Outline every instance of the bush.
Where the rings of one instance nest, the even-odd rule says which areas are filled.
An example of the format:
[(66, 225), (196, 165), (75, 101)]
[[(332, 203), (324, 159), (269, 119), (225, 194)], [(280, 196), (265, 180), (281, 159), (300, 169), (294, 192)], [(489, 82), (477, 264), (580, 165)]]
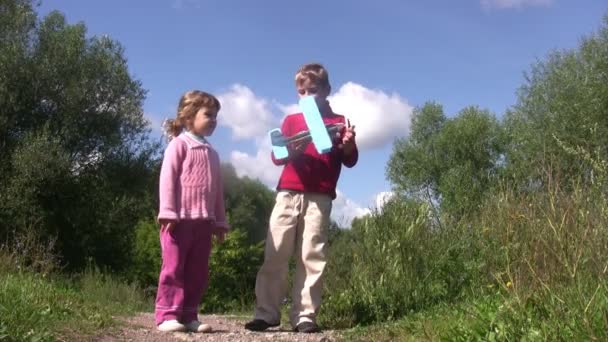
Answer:
[(42, 240), (33, 227), (31, 227), (18, 233), (14, 232), (0, 247), (0, 273), (7, 272), (22, 272), (24, 271), (37, 273), (44, 277), (55, 273), (60, 267), (60, 262), (55, 250), (55, 245), (56, 239), (52, 238), (42, 242)]
[(419, 202), (395, 200), (386, 205), (382, 211), (358, 222), (349, 234), (343, 234), (332, 247), (325, 281), (326, 297), (321, 315), (323, 323), (336, 327), (342, 327), (396, 319), (410, 312), (416, 311), (440, 301), (451, 301), (459, 298), (478, 274), (474, 256), (476, 249), (471, 243), (465, 230), (459, 227), (452, 229), (439, 229), (430, 223), (428, 206)]
[[(254, 291), (256, 274), (263, 257), (263, 249), (262, 242), (254, 245), (249, 244), (247, 234), (241, 230), (237, 229), (228, 233), (223, 244), (213, 246), (209, 268), (210, 272), (209, 287), (202, 300), (202, 310), (208, 312), (216, 312), (234, 310), (241, 310), (249, 306), (253, 301), (255, 297)], [(162, 261), (161, 257), (158, 225), (150, 220), (139, 223), (136, 229), (136, 237), (134, 249), (134, 262), (130, 272), (136, 281), (146, 288), (148, 295), (155, 296), (159, 273)]]
[(137, 224), (135, 228), (135, 237), (133, 251), (133, 262), (129, 273), (133, 280), (137, 281), (141, 286), (145, 288), (148, 295), (155, 296), (156, 294), (155, 290), (158, 283), (158, 278), (162, 262), (160, 247), (159, 232), (159, 225), (152, 220), (142, 221)]
[[(583, 185), (574, 178), (565, 186), (558, 182), (549, 168), (545, 169), (544, 189), (518, 193), (506, 183), (484, 202), (477, 214), (445, 227), (430, 225), (428, 208), (424, 204), (395, 200), (379, 212), (357, 222), (349, 232), (340, 235), (333, 245), (326, 278), (326, 295), (321, 317), (325, 324), (334, 327), (349, 327), (405, 317), (431, 311), (436, 304), (455, 304), (446, 315), (449, 322), (433, 322), (439, 335), (448, 340), (547, 340), (566, 339), (603, 340), (607, 338), (608, 280), (608, 199), (605, 189), (607, 171), (597, 166), (593, 184)], [(595, 160), (595, 165), (606, 166), (604, 162)]]
[(227, 236), (224, 243), (213, 248), (210, 263), (210, 278), (209, 287), (203, 299), (202, 311), (211, 312), (238, 311), (248, 309), (255, 299), (255, 283), (257, 272), (263, 260), (263, 243), (249, 244), (247, 234), (239, 229), (231, 231)]

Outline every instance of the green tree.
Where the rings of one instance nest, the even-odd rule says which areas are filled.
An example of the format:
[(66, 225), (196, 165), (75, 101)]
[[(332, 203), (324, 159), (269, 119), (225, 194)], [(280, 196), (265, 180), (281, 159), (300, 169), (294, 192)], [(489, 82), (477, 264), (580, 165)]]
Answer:
[(15, 122), (23, 119), (21, 114), (23, 107), (23, 95), (28, 92), (29, 85), (26, 81), (30, 78), (29, 70), (31, 62), (29, 58), (32, 32), (34, 32), (37, 20), (36, 15), (32, 8), (31, 1), (27, 0), (16, 1), (2, 0), (0, 4), (0, 172), (0, 179), (4, 179), (10, 169), (10, 152), (15, 146), (15, 136), (23, 134), (19, 127), (15, 127)]
[(438, 137), (446, 121), (442, 106), (433, 102), (428, 102), (421, 107), (415, 108), (413, 113), (411, 131), (409, 138), (397, 140), (393, 147), (393, 151), (387, 166), (387, 176), (392, 182), (397, 191), (404, 193), (416, 193), (426, 195), (428, 199), (434, 194), (438, 193), (438, 187), (442, 171), (444, 167), (438, 144)]
[(69, 25), (62, 13), (54, 12), (39, 20), (31, 1), (19, 0), (2, 0), (0, 4), (0, 169), (0, 185), (4, 190), (0, 196), (0, 217), (5, 224), (0, 230), (0, 236), (5, 237), (12, 230), (34, 229), (40, 237), (56, 236), (58, 252), (68, 268), (81, 268), (90, 260), (102, 266), (123, 270), (130, 260), (135, 225), (142, 217), (150, 215), (154, 200), (151, 192), (156, 174), (158, 145), (150, 141), (142, 107), (145, 94), (140, 82), (130, 76), (123, 48), (109, 37), (87, 37), (85, 24)]
[(581, 178), (587, 182), (593, 179), (592, 168), (587, 164), (578, 162), (578, 157), (568, 149), (581, 149), (592, 154), (597, 158), (605, 160), (608, 152), (606, 137), (608, 133), (608, 37), (608, 15), (596, 33), (582, 39), (578, 48), (551, 52), (546, 59), (535, 63), (526, 76), (526, 82), (519, 90), (517, 104), (507, 113), (505, 121), (509, 139), (507, 158), (509, 174), (525, 189), (531, 186), (542, 188), (543, 173), (549, 170), (556, 176), (565, 181)]
[(396, 141), (387, 168), (387, 175), (397, 191), (408, 196), (427, 200), (430, 204), (438, 203), (443, 212), (459, 218), (477, 209), (485, 193), (493, 185), (502, 166), (503, 142), (500, 123), (486, 110), (482, 110), (476, 107), (466, 107), (455, 118), (447, 119), (441, 106), (435, 103), (426, 103), (423, 107), (415, 109), (410, 137)]
[(446, 122), (437, 141), (444, 161), (444, 168), (438, 186), (443, 206), (458, 217), (462, 217), (468, 213), (477, 211), (485, 194), (495, 183), (502, 167), (501, 160), (504, 146), (500, 124), (487, 110), (482, 110), (476, 107), (467, 107), (460, 112), (457, 117)]
[(258, 180), (254, 180), (247, 177), (239, 178), (233, 166), (225, 163), (222, 167), (222, 172), (223, 180), (225, 185), (224, 189), (229, 221), (232, 226), (246, 232), (250, 243), (256, 243), (265, 239), (270, 216), (274, 203), (274, 192), (270, 190), (262, 183)]

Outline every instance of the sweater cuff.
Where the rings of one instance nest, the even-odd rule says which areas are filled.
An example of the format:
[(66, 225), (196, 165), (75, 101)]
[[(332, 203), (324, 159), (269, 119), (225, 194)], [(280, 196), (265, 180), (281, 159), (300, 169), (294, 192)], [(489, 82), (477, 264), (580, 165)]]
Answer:
[(215, 226), (220, 229), (225, 231), (229, 231), (230, 229), (230, 227), (228, 223), (224, 221), (216, 221)]
[(158, 220), (163, 219), (179, 221), (179, 216), (177, 213), (169, 211), (163, 211), (161, 212), (160, 212), (157, 218)]

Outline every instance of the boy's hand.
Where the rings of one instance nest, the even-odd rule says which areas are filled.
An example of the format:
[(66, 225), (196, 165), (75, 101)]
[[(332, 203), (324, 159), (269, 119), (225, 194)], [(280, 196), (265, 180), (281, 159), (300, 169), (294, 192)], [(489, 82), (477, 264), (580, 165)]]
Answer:
[(289, 156), (291, 157), (295, 157), (299, 155), (305, 150), (307, 145), (312, 141), (312, 138), (308, 138), (302, 139), (298, 141), (291, 143), (288, 144), (287, 149), (288, 147)]
[(355, 137), (356, 135), (355, 130), (355, 126), (350, 124), (350, 120), (346, 119), (346, 125), (344, 130), (344, 134), (342, 135), (342, 139), (341, 144), (338, 146), (343, 149), (345, 154), (351, 154), (355, 147)]
[(216, 238), (217, 243), (221, 244), (222, 243), (225, 241), (225, 233), (223, 229), (221, 228), (217, 228), (215, 232), (213, 234)]
[(177, 222), (173, 220), (164, 219), (160, 219), (159, 222), (161, 226), (161, 231), (166, 230), (164, 231), (170, 232), (174, 230)]

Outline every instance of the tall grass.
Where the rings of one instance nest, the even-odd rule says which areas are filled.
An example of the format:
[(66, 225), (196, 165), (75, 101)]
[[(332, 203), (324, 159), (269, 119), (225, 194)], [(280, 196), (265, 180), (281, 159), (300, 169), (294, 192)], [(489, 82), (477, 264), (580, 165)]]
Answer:
[(387, 204), (382, 213), (377, 213), (359, 222), (351, 232), (344, 234), (331, 247), (326, 280), (326, 298), (321, 318), (324, 324), (336, 327), (344, 327), (396, 319), (409, 313), (418, 311), (440, 302), (453, 301), (463, 296), (478, 274), (475, 262), (477, 249), (471, 246), (476, 240), (470, 237), (469, 229), (442, 229), (432, 225), (428, 206), (423, 203), (394, 201)]
[(608, 340), (608, 203), (604, 183), (599, 175), (592, 184), (584, 184), (571, 180), (559, 182), (549, 170), (543, 180), (544, 189), (526, 194), (504, 185), (484, 202), (479, 212), (462, 221), (438, 227), (432, 225), (425, 204), (397, 201), (363, 221), (334, 243), (327, 274), (325, 300), (322, 312), (322, 322), (328, 326), (349, 327), (398, 319), (409, 323), (399, 325), (409, 333), (422, 336), (430, 329), (436, 337), (451, 340), (563, 340)]
[[(52, 247), (41, 245), (34, 235), (19, 235), (12, 245), (3, 245), (0, 252), (0, 340), (15, 341), (29, 340), (34, 341), (69, 340), (78, 340), (98, 334), (100, 331), (116, 324), (113, 316), (133, 313), (149, 307), (139, 290), (135, 285), (129, 285), (117, 278), (100, 272), (93, 267), (81, 274), (69, 276), (49, 271), (58, 269), (53, 264)], [(26, 245), (29, 252), (23, 252)]]
[[(482, 255), (491, 262), (484, 271), (495, 279), (505, 303), (503, 316), (515, 321), (512, 334), (519, 338), (525, 336), (524, 331), (535, 331), (545, 338), (566, 337), (589, 340), (606, 339), (608, 330), (608, 240), (608, 203), (602, 181), (586, 185), (570, 182), (567, 190), (548, 172), (545, 181), (545, 191), (528, 194), (518, 194), (510, 190), (505, 190), (488, 202), (479, 219), (480, 227), (487, 227), (481, 237), (484, 241)], [(520, 320), (527, 316), (529, 320)]]

